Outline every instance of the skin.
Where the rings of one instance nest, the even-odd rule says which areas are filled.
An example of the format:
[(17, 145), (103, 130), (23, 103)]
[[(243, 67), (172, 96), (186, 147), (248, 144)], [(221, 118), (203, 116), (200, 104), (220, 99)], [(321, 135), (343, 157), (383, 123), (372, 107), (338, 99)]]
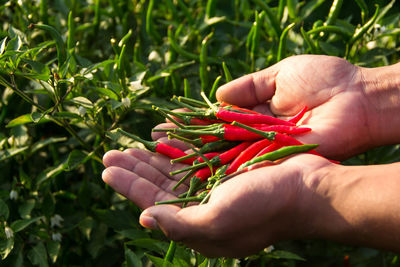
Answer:
[[(207, 204), (190, 206), (183, 209), (176, 205), (152, 206), (155, 201), (174, 199), (178, 194), (187, 190), (187, 185), (182, 185), (175, 193), (170, 190), (180, 177), (170, 177), (168, 172), (185, 165), (171, 166), (166, 158), (143, 150), (129, 149), (123, 152), (111, 150), (104, 155), (104, 163), (107, 168), (103, 171), (103, 180), (117, 191), (144, 209), (139, 221), (143, 226), (153, 229), (160, 229), (171, 239), (179, 241), (209, 257), (225, 256), (230, 257), (242, 257), (250, 255), (278, 241), (294, 239), (322, 239), (400, 252), (400, 206), (392, 204), (400, 201), (399, 163), (373, 166), (346, 166), (334, 164), (324, 158), (308, 154), (297, 155), (275, 165), (261, 168), (239, 175), (217, 187)], [(314, 129), (308, 134), (298, 138), (303, 142), (321, 144), (317, 151), (330, 158), (342, 160), (373, 147), (400, 142), (400, 119), (396, 115), (400, 110), (400, 81), (398, 76), (400, 65), (372, 69), (360, 68), (336, 57), (304, 55), (288, 58), (273, 66), (259, 72), (244, 76), (221, 87), (217, 92), (217, 99), (236, 105), (266, 110), (267, 104), (273, 113), (283, 117), (293, 115), (306, 105), (310, 108), (301, 124)], [(154, 139), (165, 138), (161, 135), (154, 135)]]

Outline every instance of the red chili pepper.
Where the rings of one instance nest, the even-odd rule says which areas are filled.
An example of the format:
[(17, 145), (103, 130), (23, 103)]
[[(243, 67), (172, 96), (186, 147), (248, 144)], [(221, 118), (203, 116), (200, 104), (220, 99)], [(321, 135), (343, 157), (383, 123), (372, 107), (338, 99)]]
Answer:
[[(211, 153), (207, 153), (203, 155), (203, 156), (209, 160), (221, 154), (222, 153), (214, 152), (209, 152)], [(203, 158), (199, 156), (195, 161), (197, 163), (201, 163), (205, 162)]]
[(261, 115), (262, 114), (253, 110), (248, 109), (239, 107), (240, 106), (233, 105), (223, 102), (219, 105), (222, 107), (227, 107), (234, 110), (241, 112), (243, 112), (253, 114), (257, 114)]
[(216, 112), (215, 116), (220, 119), (225, 121), (230, 122), (236, 121), (247, 125), (252, 124), (259, 124), (284, 125), (291, 125), (291, 126), (295, 125), (294, 123), (279, 119), (271, 116), (260, 114), (247, 114), (231, 111), (226, 110), (226, 109), (221, 108)]
[[(252, 143), (250, 142), (242, 142), (242, 143), (218, 155), (214, 157), (210, 160), (211, 165), (214, 166), (224, 165), (228, 163), (234, 159), (236, 157), (245, 149)], [(198, 169), (207, 166), (207, 162), (202, 162), (182, 169), (171, 172), (169, 174), (173, 175), (194, 169)]]
[[(172, 159), (180, 158), (188, 155), (188, 154), (179, 149), (160, 142), (158, 141), (148, 141), (141, 138), (137, 136), (127, 132), (121, 129), (116, 130), (122, 134), (139, 142), (143, 144), (148, 150), (162, 154)], [(188, 164), (192, 164), (193, 160), (191, 159), (186, 159), (181, 162)]]
[(205, 181), (207, 179), (211, 176), (212, 171), (211, 168), (207, 167), (203, 167), (205, 168), (202, 168), (196, 171), (195, 175), (194, 173), (194, 177), (195, 177), (199, 178), (201, 182)]
[(290, 119), (288, 121), (296, 124), (296, 123), (302, 119), (308, 108), (306, 105), (301, 111), (300, 109), (300, 112), (295, 115)]
[(200, 138), (203, 144), (214, 142), (219, 140), (221, 139), (217, 137), (212, 135), (202, 135), (198, 138)]
[(249, 125), (252, 127), (259, 130), (266, 131), (273, 131), (281, 133), (290, 134), (299, 134), (311, 131), (313, 129), (306, 127), (302, 127), (283, 125), (271, 125), (259, 124), (255, 124), (253, 125)]
[(257, 153), (271, 143), (272, 142), (267, 139), (263, 139), (254, 143), (249, 146), (238, 155), (230, 164), (228, 168), (225, 172), (227, 175), (232, 173), (236, 171), (239, 167), (242, 164), (253, 158)]

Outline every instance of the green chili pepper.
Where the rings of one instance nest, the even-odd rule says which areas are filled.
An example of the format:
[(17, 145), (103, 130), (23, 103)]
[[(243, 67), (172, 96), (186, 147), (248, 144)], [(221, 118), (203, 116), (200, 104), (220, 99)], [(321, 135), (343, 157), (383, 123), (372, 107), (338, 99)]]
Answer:
[(100, 0), (95, 0), (94, 16), (93, 23), (93, 35), (96, 36), (97, 36), (100, 24)]
[(352, 34), (344, 28), (336, 26), (328, 25), (326, 26), (320, 26), (308, 31), (307, 34), (311, 35), (314, 34), (318, 34), (322, 32), (334, 33), (339, 34), (346, 38), (350, 38)]
[(277, 57), (277, 62), (281, 61), (286, 55), (286, 37), (288, 33), (289, 30), (295, 26), (295, 23), (292, 23), (286, 27), (283, 31), (280, 37), (278, 50)]
[(293, 19), (295, 19), (297, 16), (297, 7), (298, 1), (296, 0), (289, 0), (285, 1), (287, 2), (288, 13), (290, 18)]
[(368, 30), (375, 22), (379, 13), (380, 8), (378, 7), (380, 6), (376, 5), (376, 9), (374, 14), (373, 17), (368, 20), (364, 25), (357, 29), (352, 37), (349, 42), (351, 47), (352, 43), (353, 44), (365, 34)]
[(200, 67), (199, 71), (201, 84), (201, 90), (204, 91), (205, 91), (208, 86), (208, 73), (207, 69), (208, 63), (207, 65), (207, 60), (208, 54), (207, 56), (208, 50), (207, 52), (208, 48), (209, 41), (212, 37), (214, 33), (212, 32), (206, 36), (203, 40), (201, 45), (200, 60)]
[(319, 50), (312, 40), (307, 32), (301, 26), (300, 30), (303, 37), (303, 38), (307, 44), (310, 50), (311, 54), (318, 54), (319, 52)]
[(68, 17), (68, 30), (67, 47), (68, 51), (71, 51), (75, 46), (75, 42), (74, 38), (75, 34), (75, 27), (73, 13), (74, 12), (70, 11)]
[(48, 1), (46, 0), (41, 0), (40, 3), (40, 16), (41, 20), (44, 24), (48, 24)]
[(150, 36), (157, 42), (161, 42), (162, 39), (159, 33), (154, 29), (152, 12), (154, 7), (154, 0), (149, 0), (148, 9), (147, 8), (146, 19), (146, 33)]
[(188, 98), (191, 98), (192, 96), (191, 91), (187, 78), (184, 78), (184, 96)]
[(257, 52), (257, 50), (259, 46), (261, 31), (261, 27), (264, 19), (265, 13), (263, 10), (259, 15), (256, 11), (255, 19), (256, 17), (255, 24), (255, 29), (252, 38), (250, 54), (251, 62), (251, 70), (254, 71), (255, 69), (255, 60)]
[(283, 17), (284, 10), (286, 2), (285, 0), (279, 0), (279, 2), (277, 16), (278, 21), (281, 21)]
[(206, 10), (206, 14), (207, 18), (210, 18), (215, 16), (216, 5), (217, 1), (213, 0), (209, 0), (207, 1)]
[(216, 92), (218, 88), (219, 81), (220, 81), (222, 77), (220, 74), (215, 80), (213, 84), (212, 88), (209, 94), (209, 99), (212, 101), (216, 101)]
[(364, 24), (366, 19), (368, 16), (369, 12), (368, 7), (364, 0), (355, 0), (355, 1), (360, 8), (361, 10), (361, 19), (363, 24)]
[(340, 11), (341, 7), (343, 3), (343, 0), (334, 0), (331, 7), (326, 21), (324, 24), (325, 25), (330, 25), (334, 24), (337, 18)]
[(239, 167), (237, 171), (239, 171), (249, 166), (259, 162), (267, 160), (272, 161), (278, 160), (293, 154), (305, 152), (307, 152), (319, 146), (316, 144), (310, 144), (308, 145), (299, 145), (289, 146), (283, 147), (277, 150), (270, 152), (258, 157), (254, 158), (253, 159), (246, 162)]
[(55, 41), (55, 43), (57, 51), (58, 65), (58, 69), (60, 70), (66, 59), (66, 52), (64, 42), (59, 32), (53, 27), (49, 25), (43, 24), (32, 24), (28, 27), (31, 28), (37, 28), (45, 31), (48, 32)]
[(224, 70), (225, 78), (226, 82), (228, 82), (232, 81), (232, 77), (230, 72), (225, 62), (222, 62), (223, 72)]
[(279, 21), (275, 14), (272, 10), (267, 4), (267, 3), (261, 0), (254, 0), (254, 2), (260, 6), (266, 13), (266, 15), (268, 18), (270, 22), (276, 36), (279, 37), (281, 34), (280, 22)]
[(119, 47), (121, 47), (127, 43), (129, 39), (132, 35), (132, 29), (129, 29), (129, 30), (121, 39), (118, 44)]
[(200, 57), (196, 54), (189, 52), (185, 50), (177, 44), (174, 38), (172, 31), (172, 25), (168, 27), (168, 40), (172, 48), (179, 54), (189, 59), (192, 59), (198, 61), (200, 60)]

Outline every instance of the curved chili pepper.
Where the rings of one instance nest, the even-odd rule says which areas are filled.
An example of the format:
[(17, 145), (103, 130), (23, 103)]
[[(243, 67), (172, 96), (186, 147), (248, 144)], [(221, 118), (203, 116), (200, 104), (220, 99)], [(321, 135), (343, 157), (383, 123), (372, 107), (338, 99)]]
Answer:
[(238, 169), (240, 165), (251, 159), (259, 152), (264, 149), (267, 145), (272, 144), (270, 143), (272, 142), (267, 139), (263, 139), (254, 143), (249, 146), (244, 150), (231, 162), (229, 166), (225, 172), (226, 175), (230, 174), (234, 172)]
[[(158, 141), (148, 141), (141, 138), (137, 136), (127, 132), (119, 128), (116, 131), (143, 144), (148, 150), (162, 154), (172, 159), (179, 158), (183, 157), (188, 155), (188, 154), (179, 149), (160, 142)], [(181, 162), (188, 164), (192, 164), (193, 160), (189, 158), (184, 160)]]
[[(224, 165), (228, 163), (234, 159), (236, 157), (245, 149), (252, 143), (249, 142), (244, 142), (240, 144), (218, 155), (214, 157), (210, 160), (211, 165), (214, 166)], [(170, 171), (170, 175), (173, 175), (194, 169), (198, 169), (207, 166), (207, 165), (206, 161), (201, 163), (197, 164), (171, 172)]]
[(308, 107), (306, 106), (302, 109), (298, 112), (298, 113), (288, 120), (288, 121), (296, 124), (297, 122), (301, 120), (308, 109)]
[(261, 123), (263, 124), (280, 125), (288, 125), (292, 126), (295, 124), (290, 122), (276, 118), (271, 116), (260, 114), (247, 114), (236, 112), (231, 111), (221, 108), (216, 112), (215, 116), (220, 119), (225, 121), (230, 122), (236, 121), (247, 125), (250, 124), (257, 124)]
[(238, 171), (251, 165), (260, 162), (267, 160), (272, 161), (278, 160), (293, 154), (305, 152), (307, 152), (317, 147), (319, 145), (315, 144), (311, 144), (307, 145), (298, 145), (283, 147), (279, 149), (272, 152), (267, 153), (263, 155), (252, 159), (241, 165), (238, 169)]

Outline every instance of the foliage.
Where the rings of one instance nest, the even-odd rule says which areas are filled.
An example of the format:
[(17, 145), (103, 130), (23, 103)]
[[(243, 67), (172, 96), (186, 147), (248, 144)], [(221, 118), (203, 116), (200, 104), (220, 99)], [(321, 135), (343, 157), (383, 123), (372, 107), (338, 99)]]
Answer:
[[(1, 1), (0, 58), (0, 169), (0, 243), (1, 265), (8, 266), (54, 265), (77, 266), (145, 266), (150, 263), (159, 266), (168, 248), (168, 241), (160, 232), (144, 230), (138, 223), (139, 209), (107, 186), (101, 180), (101, 157), (107, 150), (139, 145), (122, 138), (111, 141), (106, 134), (116, 127), (125, 128), (143, 137), (148, 137), (151, 128), (161, 120), (151, 112), (151, 105), (173, 107), (168, 98), (172, 95), (184, 95), (198, 98), (200, 90), (212, 94), (218, 84), (271, 65), (290, 55), (310, 53), (340, 56), (357, 65), (371, 67), (387, 65), (398, 61), (399, 56), (400, 10), (394, 1), (327, 1), (323, 0), (301, 1), (296, 0), (278, 1), (244, 0), (240, 1), (148, 0), (119, 1), (113, 0), (42, 0), (38, 1)], [(241, 261), (230, 259), (207, 259), (179, 244), (173, 266), (258, 266), (264, 264), (275, 266), (302, 266), (341, 265), (344, 255), (349, 255), (353, 266), (398, 265), (398, 256), (386, 252), (315, 241), (292, 241), (276, 244), (273, 252), (265, 251)], [(400, 154), (397, 145), (375, 149), (348, 161), (352, 164), (367, 164), (399, 161)]]

